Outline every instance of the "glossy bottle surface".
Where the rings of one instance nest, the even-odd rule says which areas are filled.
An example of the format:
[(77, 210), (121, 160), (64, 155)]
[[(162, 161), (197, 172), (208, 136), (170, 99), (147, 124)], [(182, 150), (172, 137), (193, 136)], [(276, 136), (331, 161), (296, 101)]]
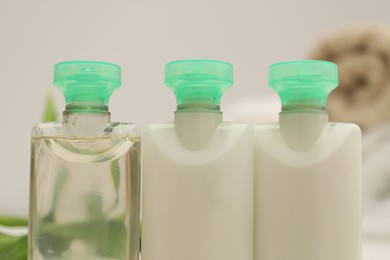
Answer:
[[(109, 123), (101, 136), (95, 133), (91, 135), (94, 127), (70, 127), (61, 123), (48, 123), (39, 125), (33, 130), (32, 145), (32, 152), (30, 202), (30, 245), (29, 260), (54, 259), (129, 259), (133, 260), (138, 259), (139, 245), (140, 146), (140, 137), (136, 136), (136, 128), (130, 124)], [(78, 132), (81, 136), (73, 135)], [(95, 126), (99, 130), (99, 125)]]
[(247, 125), (233, 124), (218, 122), (220, 115), (214, 113), (176, 113), (175, 123), (170, 123), (150, 126), (144, 131), (143, 162), (143, 201), (142, 256), (143, 260), (199, 260), (234, 260), (238, 259), (251, 260), (253, 256), (253, 156), (251, 128)]
[(280, 124), (255, 126), (255, 260), (357, 260), (361, 259), (361, 136), (360, 129), (354, 124), (327, 123), (327, 114), (305, 113), (282, 113)]

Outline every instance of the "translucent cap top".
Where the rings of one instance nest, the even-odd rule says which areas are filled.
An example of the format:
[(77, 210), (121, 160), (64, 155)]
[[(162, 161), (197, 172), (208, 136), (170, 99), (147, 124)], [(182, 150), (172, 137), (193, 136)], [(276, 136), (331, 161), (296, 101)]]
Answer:
[(210, 60), (178, 60), (166, 64), (165, 69), (165, 84), (174, 91), (178, 105), (189, 104), (202, 104), (219, 105), (221, 97), (225, 90), (231, 87), (233, 82), (232, 75), (232, 65), (226, 62)]
[(54, 68), (54, 83), (64, 94), (66, 100), (66, 104), (73, 103), (107, 104), (112, 93), (121, 86), (121, 68), (114, 64), (104, 62), (90, 61), (64, 61), (56, 64)]
[(279, 94), (281, 101), (283, 107), (291, 105), (313, 105), (321, 107), (325, 107), (327, 97), (331, 91), (337, 87), (338, 83), (338, 69), (336, 64), (331, 62), (312, 60), (305, 60), (303, 61), (296, 61), (276, 63), (270, 66), (269, 71), (269, 86)]

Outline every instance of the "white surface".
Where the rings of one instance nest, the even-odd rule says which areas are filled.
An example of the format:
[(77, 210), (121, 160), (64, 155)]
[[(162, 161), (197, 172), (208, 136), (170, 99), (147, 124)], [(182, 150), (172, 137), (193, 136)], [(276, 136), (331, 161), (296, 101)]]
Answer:
[(379, 241), (371, 240), (363, 240), (363, 260), (389, 260), (390, 258), (390, 240)]

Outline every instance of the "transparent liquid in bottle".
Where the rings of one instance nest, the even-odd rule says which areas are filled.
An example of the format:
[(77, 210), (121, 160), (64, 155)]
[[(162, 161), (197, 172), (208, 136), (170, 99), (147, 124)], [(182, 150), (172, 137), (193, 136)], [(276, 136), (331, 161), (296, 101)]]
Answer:
[(31, 192), (30, 211), (31, 218), (35, 223), (30, 224), (30, 259), (38, 260), (45, 259), (67, 259), (72, 260), (91, 259), (138, 259), (139, 253), (139, 229), (140, 157), (140, 137), (119, 137), (83, 138), (59, 136), (55, 137), (37, 136), (32, 138)]

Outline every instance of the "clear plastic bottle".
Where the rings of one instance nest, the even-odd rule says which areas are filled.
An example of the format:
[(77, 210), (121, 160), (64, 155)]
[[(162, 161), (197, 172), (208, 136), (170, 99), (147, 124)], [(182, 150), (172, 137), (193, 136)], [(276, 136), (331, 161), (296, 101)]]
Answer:
[(143, 201), (142, 220), (142, 260), (253, 260), (253, 133), (248, 125), (223, 122), (219, 105), (222, 94), (232, 83), (232, 66), (224, 62), (201, 60), (184, 60), (167, 63), (165, 73), (165, 84), (174, 90), (177, 101), (177, 108), (173, 123), (151, 125), (144, 130), (143, 143), (143, 180), (142, 197)]
[(54, 84), (65, 93), (66, 105), (62, 122), (55, 122), (39, 124), (32, 129), (32, 137), (30, 199), (29, 260), (57, 259), (82, 260), (106, 259), (137, 260), (139, 255), (140, 176), (140, 138), (137, 128), (132, 124), (111, 122), (107, 104), (112, 93), (119, 87), (121, 82), (120, 67), (109, 63), (84, 61), (70, 61), (56, 64)]
[(254, 128), (255, 136), (255, 260), (361, 260), (361, 133), (359, 127), (353, 124), (339, 123), (330, 123), (325, 109), (326, 97), (338, 84), (337, 64), (321, 61), (294, 61), (274, 64), (269, 69), (269, 85), (280, 95), (282, 110), (279, 115), (279, 124), (259, 125)]

